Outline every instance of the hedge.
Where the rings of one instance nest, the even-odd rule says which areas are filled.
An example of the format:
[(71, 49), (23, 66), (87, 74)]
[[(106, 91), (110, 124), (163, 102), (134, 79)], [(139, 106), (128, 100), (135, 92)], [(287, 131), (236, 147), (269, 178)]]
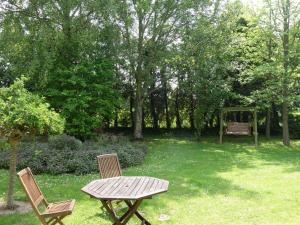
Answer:
[[(35, 174), (42, 173), (56, 174), (69, 173), (73, 173), (78, 175), (98, 172), (96, 156), (108, 153), (117, 153), (120, 161), (121, 167), (125, 168), (138, 165), (143, 163), (147, 150), (145, 144), (130, 142), (126, 137), (113, 135), (105, 135), (96, 139), (97, 140), (83, 142), (73, 137), (66, 135), (61, 135), (51, 138), (47, 143), (28, 141), (21, 143), (19, 147), (17, 169), (20, 170), (26, 167), (30, 167)], [(4, 169), (8, 169), (9, 155), (9, 149), (2, 141), (0, 153), (0, 168)]]

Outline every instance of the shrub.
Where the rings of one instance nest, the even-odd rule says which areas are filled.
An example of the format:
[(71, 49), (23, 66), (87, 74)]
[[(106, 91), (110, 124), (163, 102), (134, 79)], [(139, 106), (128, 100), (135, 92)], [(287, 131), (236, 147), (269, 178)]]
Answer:
[[(73, 173), (78, 175), (82, 174), (86, 174), (98, 171), (96, 156), (108, 153), (117, 153), (120, 161), (121, 167), (125, 168), (138, 165), (142, 163), (146, 154), (146, 146), (140, 143), (134, 143), (129, 141), (128, 138), (109, 134), (105, 136), (111, 136), (115, 142), (109, 141), (103, 141), (102, 136), (96, 141), (87, 141), (83, 143), (75, 138), (67, 135), (62, 135), (50, 138), (49, 143), (33, 142), (22, 142), (19, 148), (23, 150), (18, 152), (18, 170), (29, 167), (36, 173), (48, 173), (52, 174)], [(9, 150), (4, 150), (0, 152), (0, 168), (8, 169)]]
[(0, 152), (2, 150), (6, 150), (10, 149), (10, 147), (9, 143), (5, 140), (0, 140)]
[(95, 139), (95, 141), (99, 144), (106, 145), (112, 143), (124, 143), (129, 142), (129, 138), (126, 136), (120, 134), (118, 135), (111, 133), (105, 133), (98, 135)]
[(78, 151), (78, 150), (82, 150), (83, 145), (82, 142), (74, 137), (64, 134), (60, 135), (58, 135), (50, 138), (49, 143), (49, 148), (52, 149), (62, 150), (67, 148)]

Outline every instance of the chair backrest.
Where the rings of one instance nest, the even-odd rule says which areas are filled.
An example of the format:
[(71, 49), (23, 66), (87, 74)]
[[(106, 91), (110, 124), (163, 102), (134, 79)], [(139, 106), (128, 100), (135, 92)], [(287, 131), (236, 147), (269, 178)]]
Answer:
[(107, 154), (103, 155), (97, 156), (98, 165), (101, 178), (108, 178), (113, 177), (122, 176), (122, 173), (120, 165), (117, 154)]
[(24, 169), (18, 173), (18, 176), (30, 201), (31, 204), (35, 212), (40, 215), (40, 213), (38, 209), (39, 204), (43, 201), (46, 205), (47, 203), (47, 202), (42, 193), (36, 182), (30, 169), (31, 168), (26, 168)]
[(227, 125), (227, 133), (230, 134), (246, 135), (250, 135), (251, 133), (251, 125), (250, 123), (236, 122), (228, 122)]

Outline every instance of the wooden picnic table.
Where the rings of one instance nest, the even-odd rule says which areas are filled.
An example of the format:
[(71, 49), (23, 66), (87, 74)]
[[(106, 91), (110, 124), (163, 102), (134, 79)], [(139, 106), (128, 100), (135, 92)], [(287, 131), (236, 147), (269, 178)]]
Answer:
[[(134, 214), (142, 221), (142, 224), (151, 225), (151, 223), (144, 218), (138, 211), (138, 208), (144, 199), (150, 198), (154, 195), (168, 191), (168, 187), (169, 183), (168, 181), (156, 178), (143, 176), (120, 176), (118, 177), (95, 180), (91, 182), (81, 189), (85, 193), (89, 195), (94, 198), (99, 199), (102, 203), (104, 207), (110, 215), (114, 221), (114, 224), (121, 225), (125, 225)], [(108, 202), (112, 200), (121, 200), (125, 202), (128, 207), (128, 210), (121, 217), (117, 217), (116, 213), (112, 207)]]

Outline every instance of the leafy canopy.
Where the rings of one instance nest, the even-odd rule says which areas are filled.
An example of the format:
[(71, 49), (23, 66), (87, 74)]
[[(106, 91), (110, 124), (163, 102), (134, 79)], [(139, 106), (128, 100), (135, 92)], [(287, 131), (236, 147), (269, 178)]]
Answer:
[(25, 79), (23, 76), (21, 79), (17, 79), (10, 87), (4, 87), (0, 88), (0, 127), (1, 133), (5, 136), (10, 137), (13, 133), (18, 132), (23, 135), (28, 134), (61, 133), (64, 128), (64, 119), (61, 118), (60, 115), (53, 110), (49, 108), (49, 104), (45, 102), (44, 98), (37, 95), (31, 93), (25, 89), (24, 84)]
[(109, 61), (104, 60), (98, 62), (88, 63), (71, 67), (71, 68), (58, 71), (51, 76), (49, 80), (49, 88), (45, 94), (52, 106), (60, 111), (66, 120), (66, 131), (67, 133), (82, 139), (90, 137), (95, 129), (99, 127), (105, 119), (112, 117), (112, 112), (119, 102), (119, 97), (117, 92), (114, 88), (113, 66)]

